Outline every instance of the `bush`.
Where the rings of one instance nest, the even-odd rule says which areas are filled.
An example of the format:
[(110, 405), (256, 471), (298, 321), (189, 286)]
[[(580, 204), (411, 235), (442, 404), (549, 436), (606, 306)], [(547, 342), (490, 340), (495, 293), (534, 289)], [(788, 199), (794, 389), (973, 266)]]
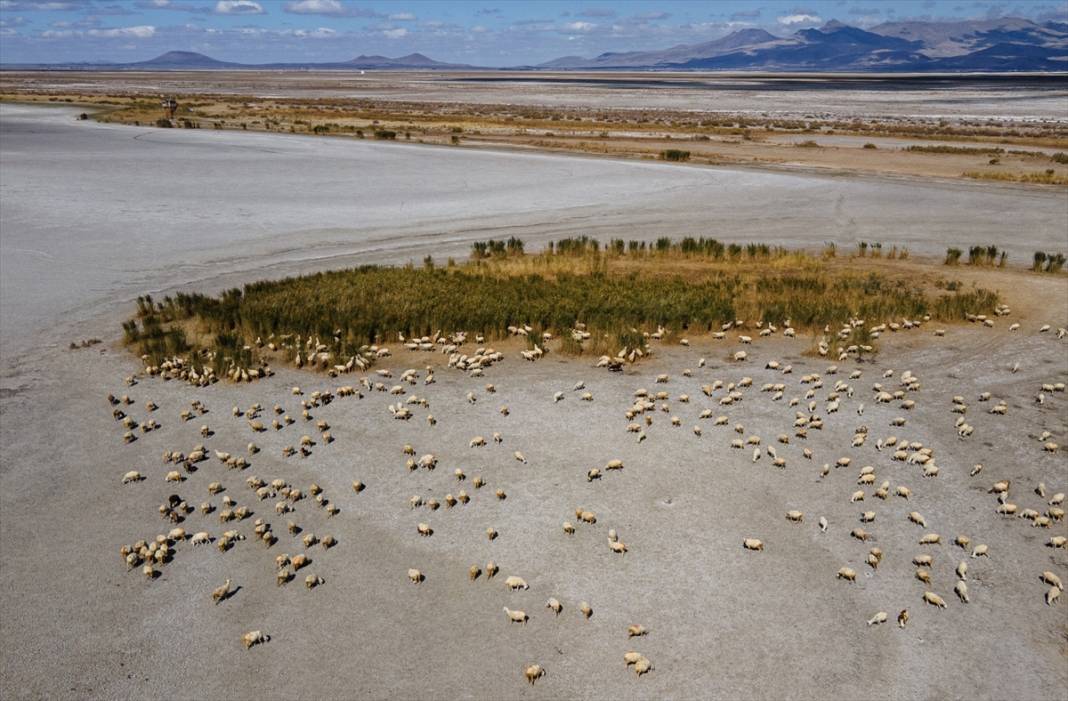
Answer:
[(380, 129), (374, 131), (374, 138), (381, 140), (396, 140), (397, 132), (390, 130)]
[(868, 142), (863, 145), (863, 149), (872, 150), (878, 149), (877, 148), (877, 146), (873, 143)]
[(947, 248), (946, 257), (944, 263), (946, 265), (956, 265), (958, 264), (963, 252), (957, 248)]
[(1063, 164), (1068, 164), (1068, 153), (1061, 152), (1057, 152), (1050, 157), (1052, 161)]
[(689, 151), (674, 149), (668, 149), (660, 152), (660, 160), (679, 162), (688, 161), (691, 155)]
[(818, 148), (819, 144), (813, 140), (807, 140), (795, 144), (796, 147), (803, 148)]
[(156, 127), (161, 128), (172, 128), (173, 126), (172, 122), (168, 119), (164, 118), (158, 118), (155, 123)]

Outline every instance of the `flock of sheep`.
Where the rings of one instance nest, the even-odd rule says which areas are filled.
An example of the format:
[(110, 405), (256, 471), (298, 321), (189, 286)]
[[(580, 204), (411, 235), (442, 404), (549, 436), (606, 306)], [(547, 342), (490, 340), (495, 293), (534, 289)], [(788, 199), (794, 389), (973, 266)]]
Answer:
[[(863, 566), (881, 575), (909, 563), (908, 576), (920, 582), (915, 599), (890, 602), (860, 622), (876, 627), (894, 618), (902, 629), (909, 623), (911, 602), (945, 610), (953, 596), (964, 606), (977, 596), (969, 587), (971, 568), (996, 568), (998, 554), (976, 534), (954, 531), (911, 506), (922, 499), (925, 483), (943, 474), (942, 456), (910, 430), (909, 419), (919, 405), (936, 406), (959, 441), (972, 440), (979, 414), (984, 432), (997, 432), (998, 418), (1011, 411), (1005, 398), (985, 391), (973, 396), (941, 397), (924, 392), (924, 380), (908, 370), (885, 370), (873, 377), (862, 358), (874, 349), (848, 343), (851, 333), (866, 322), (854, 319), (834, 334), (830, 329), (817, 349), (823, 370), (804, 370), (774, 359), (754, 368), (746, 350), (728, 350), (715, 373), (701, 357), (694, 367), (652, 377), (656, 390), (638, 386), (619, 411), (619, 437), (644, 442), (651, 431), (677, 431), (707, 443), (707, 454), (754, 469), (798, 470), (825, 482), (858, 509), (855, 523), (831, 523), (825, 514), (807, 513), (799, 503), (780, 516), (797, 528), (817, 527), (820, 537), (850, 539), (865, 549)], [(220, 553), (256, 540), (272, 563), (278, 588), (301, 576), (309, 591), (328, 582), (315, 563), (324, 551), (345, 545), (322, 531), (344, 510), (339, 505), (375, 487), (353, 480), (351, 495), (329, 495), (317, 484), (257, 475), (258, 441), (280, 444), (270, 448), (283, 460), (314, 459), (314, 452), (337, 449), (328, 416), (332, 403), (389, 397), (388, 414), (406, 422), (422, 411), (427, 426), (436, 426), (429, 394), (436, 378), (434, 366), (394, 373), (362, 362), (333, 367), (332, 375), (369, 370), (353, 384), (307, 393), (293, 386), (285, 399), (214, 412), (198, 399), (169, 419), (201, 424), (188, 445), (162, 446), (162, 469), (134, 465), (120, 477), (129, 490), (145, 480), (164, 480), (176, 490), (157, 509), (166, 526), (160, 533), (119, 547), (124, 566), (151, 581), (181, 560), (185, 549), (214, 544)], [(997, 465), (971, 465), (968, 478), (982, 482), (988, 495), (991, 529), (1001, 519), (1025, 519), (1049, 535), (1036, 547), (1065, 550), (1064, 519), (1063, 463), (1049, 462), (1047, 483), (1018, 484), (1000, 476)], [(461, 509), (474, 499), (507, 500), (507, 483), (487, 487), (487, 477), (454, 467), (455, 491), (432, 497), (414, 495), (401, 507), (420, 511), (410, 537), (434, 541), (434, 514), (440, 509)], [(465, 354), (466, 334), (452, 334), (444, 348), (432, 339), (403, 340), (409, 353), (441, 349), (450, 357), (444, 371), (462, 373), (478, 385), (465, 393), (466, 404), (493, 400), (497, 387), (484, 381), (485, 371), (507, 359), (504, 353), (483, 347)], [(127, 444), (150, 439), (162, 410), (146, 396), (166, 377), (129, 377), (127, 393), (107, 400)], [(769, 336), (794, 337), (791, 325), (729, 323), (709, 341), (744, 344)], [(439, 467), (438, 455), (398, 444), (397, 476), (430, 473)], [(469, 451), (492, 450), (523, 430), (508, 423), (509, 407), (501, 404), (498, 430), (475, 435), (465, 442)], [(616, 478), (638, 467), (611, 456), (599, 465), (575, 465), (575, 479), (592, 483)], [(912, 550), (875, 544), (880, 523), (901, 518), (916, 527)], [(775, 407), (782, 427), (768, 435), (746, 429), (746, 406), (759, 402)], [(1036, 424), (1032, 442), (1019, 445), (1021, 459), (1038, 460), (1062, 452), (1050, 430)], [(738, 546), (757, 558), (780, 545), (762, 534), (759, 516), (738, 532)], [(1036, 596), (1046, 605), (1055, 607), (1065, 585), (1052, 568), (1024, 578), (1044, 587)], [(546, 396), (543, 412), (562, 402), (599, 400), (584, 380)], [(560, 523), (564, 535), (602, 527), (594, 510), (580, 505)], [(852, 439), (835, 450), (817, 449), (813, 438), (832, 423), (850, 428)], [(236, 421), (250, 441), (240, 449), (215, 443), (213, 424)], [(547, 590), (545, 607), (555, 619), (572, 606), (582, 621), (594, 616), (588, 600), (566, 605)], [(235, 594), (236, 573), (218, 586), (205, 585), (204, 597), (221, 606)], [(1063, 397), (1065, 384), (1052, 377), (1033, 390), (1034, 405)], [(622, 558), (638, 557), (613, 528), (607, 528), (601, 546)], [(870, 336), (925, 329), (924, 321), (901, 320), (869, 328)], [(639, 650), (625, 649), (622, 660), (639, 678), (656, 668)], [(493, 561), (463, 567), (470, 582), (495, 580), (500, 567)], [(440, 574), (415, 561), (407, 570), (407, 579), (414, 587)], [(869, 425), (864, 417), (867, 404), (896, 410), (889, 422)], [(856, 568), (845, 563), (827, 578), (847, 587), (858, 580)], [(636, 358), (634, 348), (596, 363), (615, 371)], [(272, 637), (257, 628), (239, 636), (246, 649), (269, 642)], [(502, 577), (506, 593), (531, 589), (521, 572)], [(533, 614), (504, 604), (504, 623), (524, 625)], [(507, 448), (511, 460), (536, 468), (540, 456)], [(651, 634), (643, 624), (634, 623), (620, 633), (621, 642)], [(531, 685), (549, 673), (540, 662), (521, 670)], [(1043, 327), (1035, 330), (1058, 342), (1067, 332)], [(537, 345), (521, 357), (536, 362), (546, 353)], [(488, 542), (501, 536), (492, 525), (484, 531)], [(647, 335), (651, 344), (667, 335), (660, 329)], [(978, 315), (971, 320), (990, 328), (994, 320)], [(386, 349), (374, 349), (379, 362), (392, 356)], [(852, 475), (847, 486), (834, 473)], [(266, 393), (272, 390), (269, 382), (258, 385)], [(297, 366), (311, 361), (297, 355)]]

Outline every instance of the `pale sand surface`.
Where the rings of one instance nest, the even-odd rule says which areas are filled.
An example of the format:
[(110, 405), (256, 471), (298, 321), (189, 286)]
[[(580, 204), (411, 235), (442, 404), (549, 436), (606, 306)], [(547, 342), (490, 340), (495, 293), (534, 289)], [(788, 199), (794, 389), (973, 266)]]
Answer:
[[(144, 289), (207, 288), (342, 262), (393, 261), (466, 252), (466, 239), (519, 230), (529, 240), (630, 227), (624, 237), (685, 233), (685, 224), (727, 216), (731, 228), (757, 216), (737, 237), (821, 244), (826, 229), (849, 226), (834, 216), (836, 201), (867, 232), (910, 231), (916, 250), (1016, 230), (1020, 256), (1065, 243), (1063, 197), (1021, 190), (836, 179), (510, 154), (489, 154), (207, 132), (167, 132), (71, 124), (63, 117), (42, 122), (40, 139), (14, 128), (0, 131), (4, 372), (0, 402), (0, 629), (0, 697), (358, 698), (820, 698), (1059, 698), (1067, 687), (1064, 602), (1045, 607), (1039, 573), (1050, 568), (1068, 582), (1068, 553), (1041, 545), (1067, 527), (1032, 528), (1027, 520), (994, 516), (993, 480), (1013, 479), (1012, 500), (1022, 508), (1045, 508), (1033, 487), (1068, 492), (1067, 453), (1046, 454), (1031, 436), (1048, 429), (1062, 446), (1068, 442), (1064, 393), (1033, 403), (1040, 383), (1068, 381), (1065, 342), (1037, 332), (1040, 323), (1068, 324), (1064, 279), (1002, 273), (992, 279), (1025, 325), (1018, 333), (959, 326), (933, 344), (929, 328), (888, 337), (841, 410), (805, 440), (778, 447), (788, 462), (783, 472), (726, 447), (735, 433), (703, 423), (701, 439), (689, 431), (706, 405), (769, 443), (791, 430), (794, 409), (758, 390), (763, 382), (786, 382), (786, 398), (805, 393), (799, 377), (831, 363), (804, 355), (811, 340), (757, 340), (744, 367), (725, 362), (736, 341), (658, 347), (653, 359), (618, 375), (591, 368), (592, 359), (521, 361), (514, 350), (481, 381), (445, 368), (441, 354), (397, 356), (381, 367), (439, 367), (436, 384), (407, 390), (427, 398), (439, 425), (391, 420), (384, 392), (338, 400), (311, 413), (330, 422), (335, 443), (315, 446), (310, 457), (281, 459), (280, 449), (315, 429), (300, 419), (294, 383), (309, 392), (351, 383), (284, 369), (266, 382), (199, 390), (150, 378), (129, 389), (121, 382), (138, 364), (121, 349), (64, 350), (75, 334), (116, 338), (117, 322)], [(118, 546), (168, 530), (156, 508), (171, 492), (199, 505), (214, 480), (272, 524), (281, 541), (269, 550), (249, 538), (227, 553), (184, 543), (154, 583), (126, 570)], [(210, 460), (178, 487), (163, 482), (162, 450), (190, 450), (195, 443), (240, 454), (251, 439), (264, 448), (241, 473)], [(914, 508), (947, 540), (961, 532), (990, 545), (990, 559), (969, 560), (972, 603), (964, 606), (951, 594), (960, 548), (917, 546), (922, 530), (904, 518)], [(342, 511), (331, 519), (308, 498), (282, 518), (244, 486), (250, 474), (307, 488), (315, 480)], [(339, 541), (283, 590), (274, 585), (274, 555), (304, 550), (284, 529), (287, 518)], [(626, 432), (623, 413), (637, 387), (670, 391), (671, 414), (657, 412), (642, 445)], [(942, 473), (932, 480), (873, 445), (891, 433), (933, 447)], [(132, 396), (128, 413), (141, 420), (151, 399), (162, 427), (125, 447), (105, 395)], [(910, 486), (916, 498), (849, 504), (860, 466), (869, 464), (881, 479)], [(892, 383), (907, 368), (924, 382), (912, 412), (871, 402), (872, 383)], [(382, 202), (406, 173), (434, 173), (402, 230), (391, 224), (399, 210)], [(299, 422), (256, 437), (229, 408), (282, 404)], [(700, 384), (744, 375), (755, 381), (742, 404), (723, 409), (700, 393)], [(948, 600), (944, 612), (924, 606), (910, 559), (925, 550), (935, 554), (932, 589)], [(879, 514), (867, 527), (887, 556), (875, 574), (863, 562), (868, 546), (848, 537), (861, 510)], [(449, 510), (408, 510), (410, 495), (442, 497), (465, 488), (472, 503)], [(959, 442), (948, 406), (954, 393), (967, 397), (975, 436)], [(405, 442), (441, 458), (437, 471), (408, 473), (400, 449)], [(181, 525), (190, 531), (253, 533), (251, 521), (226, 526), (197, 512)], [(598, 522), (566, 537), (559, 528), (578, 505), (598, 512)], [(649, 656), (656, 668), (638, 681), (621, 660), (632, 648)], [(496, 580), (468, 582), (467, 567), (493, 559), (502, 567)], [(585, 471), (618, 456), (626, 469), (590, 484)], [(184, 178), (157, 183), (149, 164), (163, 155)], [(992, 417), (975, 398), (983, 390), (1007, 401), (1009, 414)], [(366, 174), (364, 197), (333, 184), (339, 174)], [(241, 590), (214, 607), (209, 592), (229, 576)], [(537, 661), (549, 672), (535, 687), (525, 685), (521, 668)], [(607, 528), (616, 528), (631, 550), (621, 557), (607, 550)], [(247, 653), (237, 638), (255, 628), (273, 637)], [(185, 424), (177, 414), (199, 397), (211, 412)], [(471, 450), (471, 436), (501, 431), (504, 444)], [(272, 182), (280, 171), (319, 186), (302, 191)], [(818, 466), (842, 456), (854, 463), (817, 481)], [(457, 169), (483, 192), (458, 200)], [(596, 400), (584, 404), (568, 389), (583, 378)], [(580, 173), (583, 187), (560, 187), (552, 173)], [(770, 358), (794, 364), (792, 376), (761, 369)], [(529, 613), (525, 627), (507, 623), (504, 605)], [(139, 468), (149, 479), (126, 487), (118, 483), (126, 470)], [(522, 575), (531, 589), (509, 594), (502, 579)], [(536, 207), (523, 190), (534, 182), (550, 188)], [(848, 447), (860, 424), (872, 429), (865, 448)], [(855, 586), (833, 578), (843, 564), (859, 571)], [(763, 538), (764, 553), (743, 552), (744, 537)], [(326, 579), (315, 591), (300, 586), (305, 571)], [(650, 636), (627, 641), (625, 628), (644, 623)], [(903, 632), (891, 620), (902, 607), (913, 616)], [(558, 619), (543, 606), (550, 595), (566, 606)], [(881, 609), (891, 622), (871, 629), (863, 623)], [(428, 576), (418, 587), (405, 580), (409, 566)], [(701, 209), (677, 221), (665, 215), (699, 204)], [(807, 514), (801, 526), (784, 521), (785, 510)], [(588, 622), (576, 612), (583, 599), (595, 608)], [(436, 529), (426, 540), (414, 531), (422, 520)], [(727, 202), (708, 197), (710, 187), (725, 188)], [(369, 485), (359, 496), (348, 487), (355, 478)], [(469, 483), (476, 473), (489, 482), (478, 492)], [(672, 375), (666, 387), (652, 384), (660, 371)], [(905, 428), (888, 427), (897, 414), (909, 417)], [(451, 477), (456, 466), (468, 472), (466, 485)], [(821, 514), (831, 522), (827, 535), (815, 528)], [(757, 188), (771, 199), (742, 201)], [(501, 230), (500, 213), (520, 228)]]

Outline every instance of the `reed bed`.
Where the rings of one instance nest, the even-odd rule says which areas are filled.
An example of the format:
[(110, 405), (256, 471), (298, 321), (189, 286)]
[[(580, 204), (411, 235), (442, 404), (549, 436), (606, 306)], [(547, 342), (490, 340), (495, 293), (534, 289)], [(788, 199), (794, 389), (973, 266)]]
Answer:
[(154, 361), (194, 348), (222, 362), (254, 363), (261, 348), (254, 340), (290, 335), (317, 338), (339, 357), (354, 355), (372, 344), (395, 341), (399, 334), (409, 337), (464, 331), (497, 340), (509, 334), (509, 327), (524, 325), (564, 338), (581, 322), (591, 333), (592, 342), (563, 344), (562, 351), (576, 353), (642, 345), (642, 333), (662, 326), (677, 334), (700, 335), (734, 319), (764, 320), (821, 333), (824, 325), (837, 325), (857, 316), (865, 319), (915, 318), (928, 314), (947, 322), (994, 308), (998, 295), (979, 289), (952, 293), (926, 292), (911, 277), (852, 271), (828, 264), (822, 256), (757, 244), (725, 244), (709, 238), (660, 239), (651, 243), (578, 237), (557, 241), (538, 254), (524, 253), (521, 240), (475, 243), (469, 262), (438, 267), (428, 258), (422, 267), (367, 266), (250, 284), (215, 297), (184, 293), (158, 301), (142, 297), (136, 317), (123, 324), (127, 342)]

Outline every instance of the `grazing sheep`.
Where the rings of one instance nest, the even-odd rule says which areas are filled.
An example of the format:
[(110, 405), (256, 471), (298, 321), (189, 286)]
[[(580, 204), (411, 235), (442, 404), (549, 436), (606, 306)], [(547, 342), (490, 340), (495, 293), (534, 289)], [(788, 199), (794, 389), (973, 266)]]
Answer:
[(585, 619), (591, 618), (593, 611), (589, 604), (585, 600), (580, 603), (579, 609)]
[(575, 527), (569, 522), (565, 521), (562, 527), (565, 534), (571, 535), (575, 533)]
[(1045, 602), (1047, 606), (1051, 606), (1061, 595), (1061, 589), (1056, 586), (1052, 586), (1046, 593), (1045, 598)]
[(510, 621), (514, 623), (516, 622), (525, 624), (529, 620), (529, 616), (522, 610), (512, 610), (505, 606), (503, 609)]
[(909, 615), (907, 609), (902, 609), (897, 618), (898, 623), (900, 628), (905, 628), (907, 623), (909, 619)]
[(524, 671), (524, 674), (528, 682), (532, 685), (540, 678), (546, 674), (545, 669), (540, 665), (534, 664), (526, 667)]
[(516, 576), (510, 576), (505, 579), (505, 584), (509, 589), (513, 591), (521, 589), (525, 590), (530, 588), (523, 578)]
[(929, 533), (922, 536), (919, 541), (919, 544), (923, 545), (936, 544), (941, 544), (940, 534)]
[(491, 541), (495, 540), (499, 535), (497, 530), (491, 527), (487, 527), (486, 532), (487, 538)]
[(1047, 543), (1047, 546), (1055, 548), (1066, 548), (1068, 545), (1068, 537), (1062, 536), (1052, 536)]
[(634, 670), (638, 677), (639, 677), (646, 673), (652, 669), (652, 662), (643, 656), (634, 663)]
[(546, 604), (546, 608), (551, 609), (558, 616), (562, 610), (562, 604), (554, 597), (550, 597)]
[(747, 538), (743, 540), (743, 547), (748, 550), (758, 551), (762, 551), (764, 548), (764, 543), (759, 539), (751, 538)]
[(418, 523), (417, 530), (420, 536), (428, 537), (433, 534), (433, 530), (428, 524), (424, 523)]
[(1064, 586), (1060, 578), (1054, 573), (1050, 571), (1044, 571), (1039, 579), (1064, 591)]
[(229, 597), (231, 591), (230, 589), (231, 581), (228, 577), (225, 581), (223, 585), (213, 590), (212, 595), (212, 599), (215, 604), (217, 604)]
[(627, 630), (628, 634), (628, 637), (639, 637), (644, 636), (648, 634), (648, 630), (643, 626), (639, 624), (633, 624), (628, 626)]
[(126, 472), (122, 480), (122, 484), (126, 484), (134, 482), (142, 481), (144, 478), (140, 472), (135, 470)]
[(843, 567), (838, 570), (835, 578), (844, 579), (850, 582), (856, 582), (856, 572), (851, 568), (847, 567)]
[(499, 567), (492, 561), (487, 563), (485, 568), (487, 579), (493, 578), (499, 570)]
[(938, 595), (929, 591), (925, 591), (922, 598), (925, 602), (938, 608), (946, 608), (947, 606), (944, 600)]
[(867, 621), (867, 626), (877, 625), (881, 624), (887, 621), (888, 617), (887, 613), (883, 611), (880, 611)]
[(954, 587), (954, 591), (963, 603), (970, 603), (969, 592), (966, 583), (963, 581), (958, 581)]
[(417, 584), (423, 582), (424, 576), (420, 570), (414, 568), (410, 568), (407, 573), (410, 581)]
[(245, 633), (241, 637), (241, 643), (245, 646), (246, 650), (251, 648), (252, 646), (265, 643), (269, 641), (270, 637), (266, 635), (260, 630), (256, 630)]
[(630, 666), (635, 664), (644, 657), (640, 653), (631, 651), (624, 654), (624, 659), (626, 666)]
[(799, 523), (803, 521), (803, 512), (796, 510), (793, 510), (786, 512), (786, 518), (790, 521)]

